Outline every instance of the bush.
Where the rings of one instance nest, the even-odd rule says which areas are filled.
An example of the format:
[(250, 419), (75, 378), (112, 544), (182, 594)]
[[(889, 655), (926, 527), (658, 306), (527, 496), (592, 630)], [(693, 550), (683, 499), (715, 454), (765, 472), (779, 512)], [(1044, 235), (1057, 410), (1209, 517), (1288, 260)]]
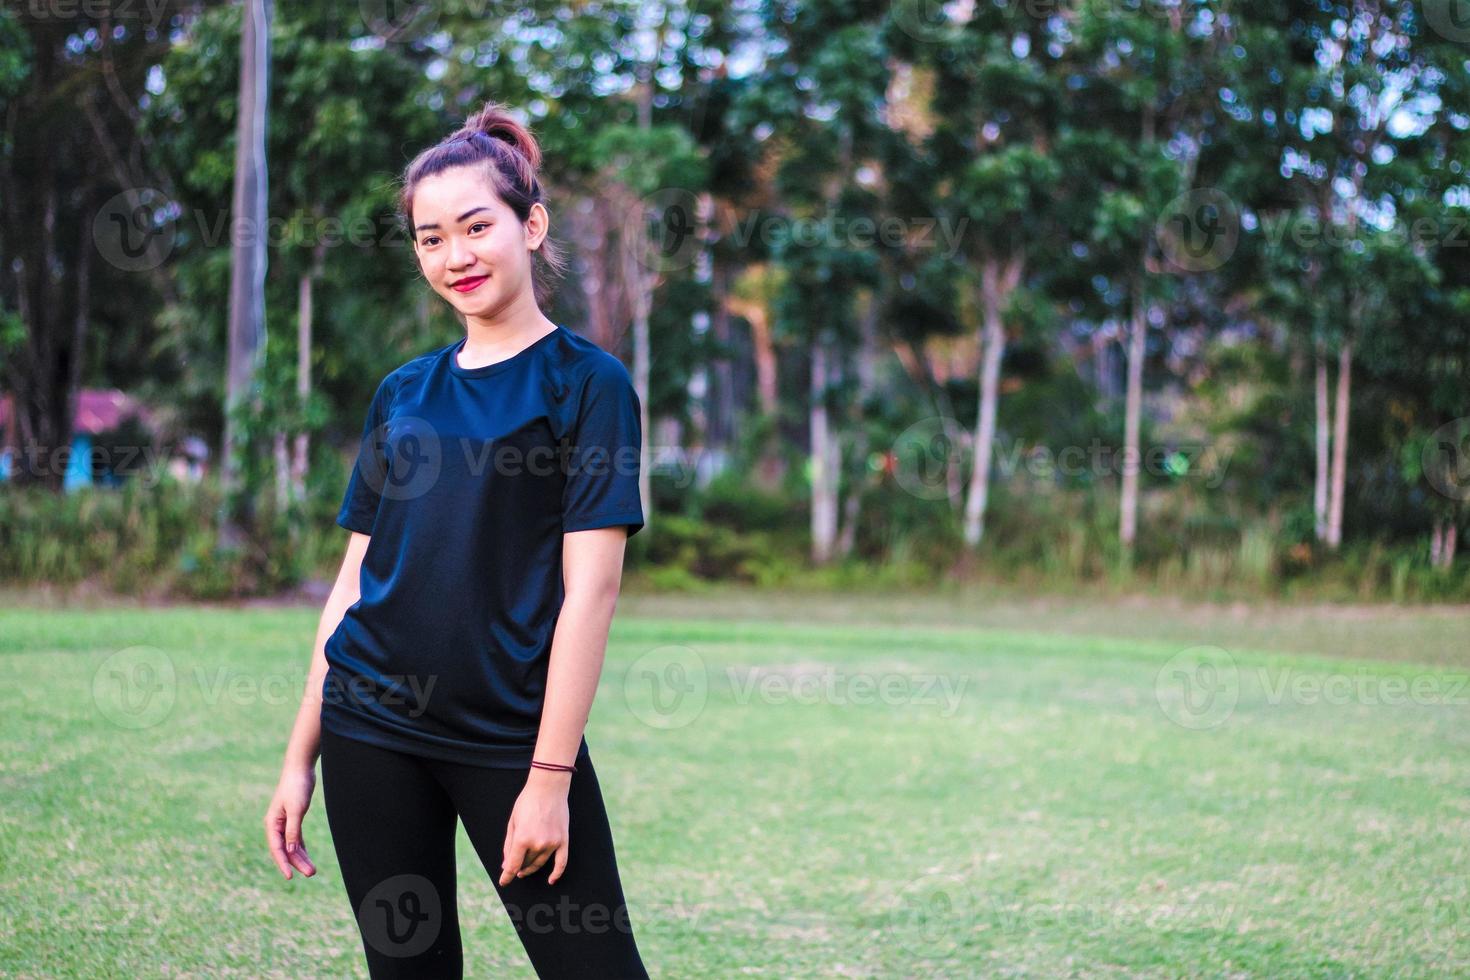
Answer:
[(303, 527), (301, 515), (276, 514), (269, 503), (257, 506), (256, 527), (240, 548), (224, 548), (217, 539), (221, 495), (216, 480), (186, 484), (165, 473), (154, 487), (130, 480), (117, 487), (93, 486), (58, 495), (39, 487), (0, 483), (0, 581), (14, 585), (54, 584), (73, 587), (86, 581), (118, 594), (210, 598), (271, 594), (300, 583), (316, 571), (327, 552), (340, 552), (342, 531), (333, 524), (319, 520)]
[(757, 579), (760, 561), (778, 550), (773, 537), (765, 532), (743, 532), (698, 519), (675, 514), (657, 515), (645, 533), (649, 537), (642, 557), (651, 565), (664, 568), (675, 567), (683, 570), (690, 576), (707, 580), (732, 579), (750, 582)]

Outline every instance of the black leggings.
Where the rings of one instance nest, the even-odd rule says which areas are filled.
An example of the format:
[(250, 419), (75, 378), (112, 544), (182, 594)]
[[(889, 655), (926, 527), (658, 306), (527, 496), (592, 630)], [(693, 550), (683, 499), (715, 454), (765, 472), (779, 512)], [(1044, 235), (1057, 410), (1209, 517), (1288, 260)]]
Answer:
[(322, 726), (320, 755), (325, 808), (345, 887), (356, 915), (371, 978), (461, 978), (463, 961), (456, 895), (456, 816), (460, 819), (489, 874), (539, 977), (648, 978), (633, 936), (617, 869), (612, 837), (595, 771), (586, 757), (569, 783), (569, 861), (556, 885), (546, 883), (554, 858), (533, 874), (499, 886), (505, 836), (511, 812), (530, 770), (484, 768), (409, 755), (341, 736)]

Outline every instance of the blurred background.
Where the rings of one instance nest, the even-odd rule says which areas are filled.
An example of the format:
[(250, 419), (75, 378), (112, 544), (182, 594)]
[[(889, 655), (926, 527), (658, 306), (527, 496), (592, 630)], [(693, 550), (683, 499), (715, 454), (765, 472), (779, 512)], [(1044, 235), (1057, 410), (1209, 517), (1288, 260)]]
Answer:
[[(5, 0), (0, 10), (0, 664), (0, 973), (17, 976), (363, 976), (362, 948), (318, 807), (304, 825), (318, 877), (282, 881), (259, 832), (347, 534), (334, 523), (376, 385), (399, 364), (462, 337), (465, 328), (422, 280), (394, 204), (404, 166), (492, 98), (510, 105), (542, 141), (551, 229), (572, 260), (546, 315), (623, 359), (644, 407), (644, 501), (589, 728), (639, 945), (655, 977), (1466, 976), (1470, 936), (1470, 558), (1470, 8), (1458, 0), (978, 0), (655, 2)], [(464, 834), (458, 839), (467, 976), (530, 975), (516, 937)]]
[(1470, 585), (1458, 540), (1470, 517), (1470, 262), (1465, 153), (1470, 116), (1466, 28), (1453, 4), (1220, 2), (569, 4), (101, 4), (24, 0), (0, 13), (0, 250), (1, 575), (6, 583), (202, 598), (281, 593), (330, 574), (344, 537), (333, 521), (374, 386), (404, 360), (463, 335), (463, 327), (421, 279), (393, 203), (405, 163), (491, 97), (512, 105), (544, 143), (552, 229), (574, 260), (547, 314), (625, 359), (644, 398), (648, 529), (631, 543), (630, 576), (662, 589), (710, 583), (931, 586), (955, 579), (1190, 594), (1463, 601)]

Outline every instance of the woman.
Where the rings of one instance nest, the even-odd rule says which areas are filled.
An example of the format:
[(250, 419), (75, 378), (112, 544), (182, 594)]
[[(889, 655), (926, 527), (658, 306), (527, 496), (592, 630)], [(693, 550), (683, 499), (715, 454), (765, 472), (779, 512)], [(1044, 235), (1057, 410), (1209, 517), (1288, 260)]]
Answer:
[(549, 276), (562, 270), (536, 174), (541, 154), (531, 134), (493, 101), (444, 141), (420, 154), (404, 173), (400, 202), (423, 278), (463, 317), (466, 337), (408, 361), (381, 381), (368, 412), (362, 445), (337, 521), (353, 535), (320, 622), (307, 693), (291, 734), (280, 783), (265, 817), (267, 844), (283, 876), (315, 874), (300, 832), (321, 756), (324, 806), (372, 977), (461, 977), (462, 957), (455, 882), (455, 818), (462, 820), (540, 977), (646, 977), (625, 907), (608, 821), (584, 734), (620, 584), (625, 541), (645, 522), (639, 495), (640, 403), (621, 361), (541, 314)]

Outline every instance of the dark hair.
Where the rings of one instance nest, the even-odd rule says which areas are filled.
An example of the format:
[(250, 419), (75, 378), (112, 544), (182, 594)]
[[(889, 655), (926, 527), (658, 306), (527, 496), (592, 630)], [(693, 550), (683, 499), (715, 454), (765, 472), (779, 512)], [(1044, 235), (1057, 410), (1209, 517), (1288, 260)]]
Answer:
[[(477, 112), (469, 116), (463, 126), (434, 146), (419, 153), (404, 172), (399, 200), (401, 216), (409, 235), (413, 236), (413, 197), (416, 186), (423, 179), (455, 167), (480, 167), (493, 190), (511, 209), (522, 223), (527, 221), (532, 203), (543, 202), (542, 189), (537, 175), (542, 159), (540, 147), (528, 129), (512, 116), (505, 105), (490, 100)], [(537, 306), (544, 306), (550, 297), (555, 283), (565, 272), (566, 261), (560, 245), (548, 233), (532, 256), (533, 284)]]

